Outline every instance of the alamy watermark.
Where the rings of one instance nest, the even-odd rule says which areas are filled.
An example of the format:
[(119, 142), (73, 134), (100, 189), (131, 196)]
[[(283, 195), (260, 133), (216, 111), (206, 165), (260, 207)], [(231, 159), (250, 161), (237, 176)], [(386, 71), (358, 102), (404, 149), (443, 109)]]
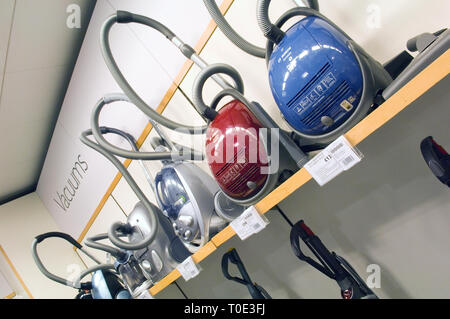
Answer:
[(68, 15), (66, 22), (67, 27), (70, 29), (80, 29), (81, 27), (81, 9), (79, 5), (75, 4), (71, 4), (66, 8), (66, 12)]
[(381, 6), (377, 4), (373, 3), (369, 4), (366, 10), (366, 12), (368, 15), (366, 22), (367, 27), (371, 29), (377, 29), (381, 28)]
[(375, 264), (371, 264), (367, 266), (366, 271), (366, 272), (371, 274), (367, 277), (366, 282), (367, 286), (371, 289), (376, 288), (381, 288), (381, 268), (379, 265)]
[(280, 165), (280, 129), (276, 128), (243, 128), (238, 127), (231, 129), (228, 128), (223, 130), (215, 128), (209, 128), (205, 138), (209, 141), (206, 144), (204, 139), (195, 138), (195, 136), (201, 136), (203, 131), (199, 130), (190, 135), (187, 129), (180, 128), (175, 130), (176, 134), (190, 136), (190, 144), (193, 148), (183, 147), (180, 152), (176, 157), (172, 156), (172, 160), (176, 161), (183, 160), (194, 160), (201, 161), (203, 158), (203, 154), (207, 154), (205, 160), (210, 164), (233, 164), (243, 166), (247, 164), (256, 164), (260, 165), (260, 174), (272, 174), (278, 172)]

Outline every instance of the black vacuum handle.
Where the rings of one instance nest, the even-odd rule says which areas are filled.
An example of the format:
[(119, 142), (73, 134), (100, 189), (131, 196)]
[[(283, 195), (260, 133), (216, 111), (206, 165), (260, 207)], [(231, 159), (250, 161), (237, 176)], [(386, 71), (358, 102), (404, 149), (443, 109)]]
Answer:
[(426, 163), (434, 175), (444, 184), (450, 187), (450, 156), (445, 149), (434, 140), (432, 136), (429, 136), (423, 140), (420, 145), (421, 152), (423, 156)]
[[(251, 282), (250, 278), (245, 268), (242, 263), (241, 259), (237, 253), (236, 249), (233, 248), (223, 255), (221, 264), (222, 268), (222, 271), (226, 279), (234, 281), (244, 285), (247, 285), (248, 282)], [(242, 278), (236, 277), (231, 275), (229, 271), (229, 263), (236, 265), (238, 269), (242, 276)]]
[[(306, 262), (330, 278), (335, 280), (338, 284), (341, 290), (341, 296), (345, 299), (358, 299), (368, 297), (373, 298), (377, 296), (373, 293), (346, 260), (332, 252), (330, 252), (322, 242), (319, 237), (315, 235), (309, 227), (301, 220), (292, 227), (290, 235), (291, 246), (296, 256), (301, 260)], [(317, 258), (321, 262), (319, 263), (303, 253), (300, 246), (300, 239), (304, 242)]]
[[(332, 253), (325, 247), (321, 241), (302, 220), (292, 226), (290, 236), (291, 246), (296, 256), (301, 260), (306, 262), (327, 276), (332, 279), (336, 279), (336, 274), (335, 270), (339, 268), (338, 263)], [(319, 260), (321, 264), (303, 253), (300, 244), (300, 239), (304, 242)]]
[(37, 241), (37, 243), (41, 243), (44, 240), (50, 238), (61, 238), (69, 242), (73, 245), (78, 249), (82, 249), (82, 245), (75, 240), (74, 238), (69, 235), (65, 233), (59, 232), (49, 232), (36, 236), (35, 238)]
[[(253, 283), (240, 258), (236, 250), (233, 248), (223, 255), (221, 264), (223, 273), (225, 277), (229, 280), (231, 280), (244, 285), (247, 287), (249, 292), (253, 299), (266, 299), (266, 298), (257, 286)], [(232, 263), (236, 265), (238, 269), (242, 276), (242, 278), (231, 276), (229, 272), (228, 267), (229, 263)]]

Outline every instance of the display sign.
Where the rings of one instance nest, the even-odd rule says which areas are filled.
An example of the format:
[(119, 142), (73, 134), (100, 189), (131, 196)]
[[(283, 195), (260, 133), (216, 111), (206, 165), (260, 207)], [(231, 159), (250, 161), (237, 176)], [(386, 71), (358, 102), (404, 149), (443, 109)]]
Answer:
[[(37, 194), (57, 223), (60, 230), (78, 238), (116, 175), (117, 171), (109, 161), (80, 142), (79, 138), (82, 131), (90, 128), (90, 118), (93, 107), (103, 95), (120, 91), (103, 60), (99, 44), (100, 31), (104, 21), (118, 10), (127, 10), (134, 13), (145, 15), (154, 14), (151, 18), (157, 19), (168, 26), (184, 41), (193, 46), (197, 43), (211, 19), (203, 3), (178, 0), (169, 2), (161, 0), (143, 1), (111, 0), (97, 2), (65, 97), (37, 187)], [(123, 25), (112, 28), (110, 40), (114, 56), (123, 73), (138, 94), (154, 109), (160, 104), (186, 59), (169, 41), (155, 30), (137, 25)], [(132, 134), (137, 139), (148, 123), (146, 116), (130, 103), (119, 102), (106, 106), (100, 117), (100, 124), (120, 129)], [(107, 136), (108, 140), (120, 147), (129, 149), (128, 143), (116, 136)]]
[(341, 136), (319, 153), (304, 166), (305, 168), (317, 182), (321, 187), (343, 172), (349, 169), (361, 161), (363, 157), (362, 153), (350, 144), (344, 136)]
[(259, 232), (266, 227), (269, 223), (268, 219), (264, 216), (259, 214), (253, 205), (245, 210), (242, 214), (230, 223), (230, 225), (242, 241), (254, 234)]
[(191, 256), (178, 265), (176, 269), (180, 272), (181, 276), (187, 281), (195, 277), (200, 273), (201, 269), (194, 261)]

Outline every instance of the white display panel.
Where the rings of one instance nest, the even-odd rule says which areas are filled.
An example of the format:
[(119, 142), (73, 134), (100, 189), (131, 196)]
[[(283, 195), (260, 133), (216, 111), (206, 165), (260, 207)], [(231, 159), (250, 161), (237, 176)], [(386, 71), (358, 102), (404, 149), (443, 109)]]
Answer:
[[(117, 10), (127, 10), (152, 17), (159, 19), (180, 35), (184, 41), (194, 46), (211, 20), (202, 2), (170, 1), (137, 1), (113, 0), (115, 1), (98, 1), (82, 46), (61, 110), (38, 184), (37, 193), (62, 230), (78, 238), (110, 185), (117, 171), (103, 156), (93, 151), (79, 141), (79, 137), (82, 131), (90, 128), (90, 118), (93, 107), (103, 95), (120, 91), (104, 62), (101, 54), (99, 42), (100, 30), (105, 19)], [(110, 37), (112, 50), (117, 62), (125, 76), (138, 93), (153, 108), (157, 108), (186, 59), (174, 46), (154, 30), (145, 30), (138, 25), (114, 26)], [(124, 130), (138, 138), (147, 124), (147, 120), (143, 113), (129, 103), (115, 103), (105, 107), (100, 117), (100, 124)], [(107, 138), (120, 147), (129, 148), (126, 142), (115, 136)], [(196, 13), (195, 20), (187, 13)]]
[(0, 271), (0, 299), (10, 296), (14, 293), (14, 291), (10, 286), (8, 282), (2, 273)]

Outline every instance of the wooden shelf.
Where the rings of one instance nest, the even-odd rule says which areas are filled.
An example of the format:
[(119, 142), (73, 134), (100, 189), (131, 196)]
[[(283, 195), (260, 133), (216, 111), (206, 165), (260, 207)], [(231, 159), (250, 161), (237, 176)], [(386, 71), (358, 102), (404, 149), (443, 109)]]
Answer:
[[(450, 71), (450, 50), (448, 50), (403, 87), (374, 111), (344, 135), (354, 147), (394, 117), (437, 83), (448, 75)], [(312, 177), (303, 167), (290, 178), (255, 205), (256, 209), (260, 214), (264, 214), (282, 201), (295, 191), (308, 182)], [(198, 263), (210, 255), (218, 247), (226, 242), (236, 234), (230, 226), (227, 227), (211, 239), (212, 240), (193, 255), (194, 262)], [(168, 275), (152, 287), (149, 291), (154, 296), (180, 277), (178, 270), (174, 270)]]

